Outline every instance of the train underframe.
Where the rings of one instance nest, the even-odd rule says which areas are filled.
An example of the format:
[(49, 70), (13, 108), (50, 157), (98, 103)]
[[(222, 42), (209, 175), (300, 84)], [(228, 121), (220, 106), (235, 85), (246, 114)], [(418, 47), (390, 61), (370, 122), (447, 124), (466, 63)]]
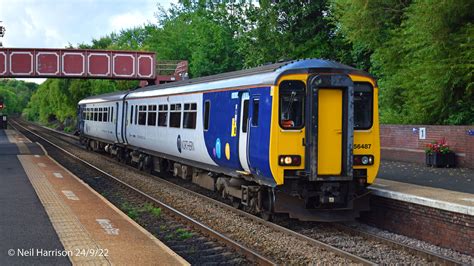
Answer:
[(114, 157), (119, 161), (136, 167), (140, 170), (152, 173), (168, 173), (172, 175), (194, 183), (208, 190), (218, 192), (222, 198), (231, 202), (233, 206), (258, 215), (265, 219), (271, 219), (274, 214), (283, 214), (302, 221), (310, 221), (329, 222), (353, 220), (359, 216), (360, 212), (369, 210), (369, 193), (364, 184), (360, 183), (355, 180), (347, 181), (309, 181), (302, 178), (297, 179), (293, 178), (286, 180), (284, 185), (273, 187), (260, 184), (245, 176), (232, 176), (207, 169), (201, 168), (180, 162), (116, 144), (110, 144), (81, 136), (81, 143), (89, 150), (106, 153)]

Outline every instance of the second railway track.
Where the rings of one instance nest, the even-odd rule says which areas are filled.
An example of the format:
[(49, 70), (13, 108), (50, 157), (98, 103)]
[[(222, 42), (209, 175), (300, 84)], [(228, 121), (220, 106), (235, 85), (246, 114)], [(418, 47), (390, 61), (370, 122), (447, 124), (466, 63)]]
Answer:
[[(78, 147), (74, 138), (69, 135), (34, 125), (21, 125), (15, 122), (19, 129), (37, 131), (28, 134), (39, 134), (48, 135), (50, 144), (59, 147), (55, 142), (62, 146), (67, 146), (67, 152), (73, 154), (93, 167), (101, 167), (100, 171), (115, 172), (117, 181), (152, 201), (171, 201), (174, 208), (179, 209), (182, 215), (196, 217), (202, 227), (206, 224), (214, 229), (222, 237), (229, 239), (235, 239), (238, 246), (233, 248), (238, 250), (240, 245), (242, 255), (245, 249), (259, 251), (253, 255), (247, 255), (248, 260), (263, 264), (270, 263), (345, 263), (352, 262), (366, 264), (425, 263), (445, 264), (450, 265), (460, 263), (452, 259), (436, 254), (411, 247), (373, 235), (358, 232), (349, 227), (309, 223), (300, 223), (294, 224), (290, 220), (282, 222), (286, 227), (265, 221), (253, 215), (234, 208), (228, 205), (177, 185), (163, 179), (157, 179), (124, 165), (110, 165), (115, 162), (111, 158), (94, 153), (92, 154)], [(187, 196), (174, 198), (170, 189)], [(270, 259), (266, 260), (259, 253)]]

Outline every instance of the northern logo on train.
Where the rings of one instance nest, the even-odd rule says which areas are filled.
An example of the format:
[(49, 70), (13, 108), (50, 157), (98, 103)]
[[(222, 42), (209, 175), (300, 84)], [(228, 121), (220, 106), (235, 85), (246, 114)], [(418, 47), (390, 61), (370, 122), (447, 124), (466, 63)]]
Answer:
[(177, 148), (180, 154), (182, 152), (181, 143), (181, 137), (182, 136), (178, 135), (177, 140)]

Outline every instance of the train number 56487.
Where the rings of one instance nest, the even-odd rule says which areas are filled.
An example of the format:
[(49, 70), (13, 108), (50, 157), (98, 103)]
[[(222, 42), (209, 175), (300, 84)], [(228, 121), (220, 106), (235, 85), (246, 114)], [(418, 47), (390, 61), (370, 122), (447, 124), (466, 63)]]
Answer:
[(369, 149), (371, 148), (371, 144), (354, 144), (354, 149)]

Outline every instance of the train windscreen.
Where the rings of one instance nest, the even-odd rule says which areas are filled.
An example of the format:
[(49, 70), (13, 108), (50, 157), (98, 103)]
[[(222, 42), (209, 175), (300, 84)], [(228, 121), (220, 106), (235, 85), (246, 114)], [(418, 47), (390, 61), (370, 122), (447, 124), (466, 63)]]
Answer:
[(355, 83), (354, 86), (354, 129), (359, 130), (371, 129), (373, 122), (373, 89), (371, 85), (367, 83)]

